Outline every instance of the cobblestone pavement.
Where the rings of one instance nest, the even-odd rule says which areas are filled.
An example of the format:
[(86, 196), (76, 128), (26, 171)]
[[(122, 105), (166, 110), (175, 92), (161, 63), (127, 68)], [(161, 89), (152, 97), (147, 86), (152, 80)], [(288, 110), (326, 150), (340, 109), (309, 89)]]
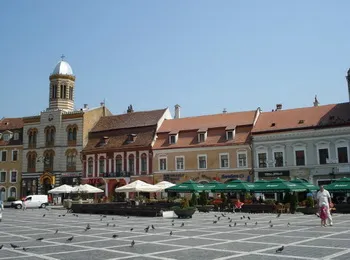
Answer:
[[(3, 216), (3, 220), (0, 224), (0, 245), (4, 245), (0, 251), (0, 259), (21, 259), (25, 260), (44, 259), (50, 260), (59, 259), (85, 260), (90, 259), (107, 259), (150, 260), (154, 259), (167, 260), (171, 259), (180, 260), (196, 259), (205, 260), (237, 260), (241, 259), (248, 260), (333, 259), (350, 259), (350, 220), (349, 215), (334, 215), (334, 226), (324, 228), (320, 227), (320, 220), (315, 216), (283, 214), (279, 219), (273, 214), (259, 214), (225, 213), (223, 217), (219, 212), (205, 213), (196, 213), (192, 219), (146, 218), (115, 216), (106, 216), (83, 214), (76, 216), (72, 214), (67, 214), (62, 210), (52, 210), (38, 209), (25, 211), (12, 209), (5, 209)], [(150, 228), (148, 233), (143, 229), (149, 225), (154, 225), (155, 229)], [(276, 249), (284, 245), (285, 249), (280, 253), (276, 253)], [(91, 230), (84, 231), (86, 225), (90, 224)], [(17, 249), (12, 249), (10, 243), (18, 245)], [(212, 222), (218, 218), (214, 216), (222, 216), (216, 223)], [(66, 240), (74, 235), (72, 242)], [(130, 246), (133, 239), (136, 245)], [(40, 237), (43, 241), (36, 241)], [(271, 219), (273, 227), (269, 224)], [(118, 235), (115, 239), (112, 235)]]

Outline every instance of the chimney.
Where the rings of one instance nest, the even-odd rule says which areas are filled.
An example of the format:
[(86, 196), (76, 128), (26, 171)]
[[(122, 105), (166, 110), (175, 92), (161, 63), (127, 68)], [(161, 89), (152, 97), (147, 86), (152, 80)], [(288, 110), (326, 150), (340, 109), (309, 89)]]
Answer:
[(129, 105), (127, 111), (127, 113), (133, 113), (134, 112), (133, 107), (132, 105)]
[(84, 104), (84, 109), (88, 109), (88, 104)]
[(174, 118), (177, 119), (181, 118), (180, 117), (180, 107), (181, 109), (180, 105), (176, 104), (175, 107), (175, 114)]
[(315, 98), (313, 103), (314, 107), (315, 107), (319, 106), (319, 102), (317, 98), (317, 95), (315, 95)]
[(276, 104), (276, 110), (275, 111), (283, 110), (282, 109), (282, 104)]
[(222, 113), (226, 114), (227, 112), (226, 108), (224, 108), (222, 112)]

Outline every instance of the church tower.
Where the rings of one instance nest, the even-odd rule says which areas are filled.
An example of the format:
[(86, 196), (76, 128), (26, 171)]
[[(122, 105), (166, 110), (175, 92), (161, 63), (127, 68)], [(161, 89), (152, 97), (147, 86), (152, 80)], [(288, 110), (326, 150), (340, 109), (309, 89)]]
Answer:
[(74, 111), (74, 99), (75, 77), (71, 67), (68, 62), (63, 59), (66, 58), (62, 55), (62, 60), (58, 62), (49, 78), (50, 82), (49, 101), (49, 106), (48, 110), (57, 110)]

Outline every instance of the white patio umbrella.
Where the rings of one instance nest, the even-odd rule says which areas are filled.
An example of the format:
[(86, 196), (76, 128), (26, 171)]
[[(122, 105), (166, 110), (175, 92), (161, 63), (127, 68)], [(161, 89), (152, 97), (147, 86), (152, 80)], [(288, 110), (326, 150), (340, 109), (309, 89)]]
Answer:
[(74, 193), (78, 193), (82, 192), (85, 193), (101, 193), (105, 191), (101, 189), (100, 189), (88, 184), (83, 184), (85, 185), (81, 185), (73, 187), (71, 192)]
[(48, 191), (48, 193), (55, 194), (69, 193), (71, 192), (73, 187), (69, 185), (64, 184)]
[(154, 185), (155, 186), (159, 188), (159, 191), (165, 191), (163, 190), (166, 190), (164, 189), (177, 185), (170, 182), (166, 181), (162, 181)]
[(142, 181), (138, 180), (121, 187), (115, 189), (115, 192), (156, 192), (160, 190), (160, 188)]

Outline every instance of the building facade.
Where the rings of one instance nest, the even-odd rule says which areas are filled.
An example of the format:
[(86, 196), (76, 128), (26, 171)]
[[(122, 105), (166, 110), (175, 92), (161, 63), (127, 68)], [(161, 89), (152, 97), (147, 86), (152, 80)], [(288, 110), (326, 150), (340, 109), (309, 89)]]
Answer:
[(76, 110), (74, 105), (75, 79), (71, 66), (65, 61), (61, 60), (56, 66), (50, 76), (49, 93), (49, 107), (38, 115), (23, 118), (24, 125), (23, 129), (22, 184), (22, 195), (35, 194), (47, 194), (48, 190), (62, 184), (73, 184), (78, 182), (81, 177), (82, 167), (82, 161), (80, 157), (80, 152), (87, 143), (88, 139), (88, 133), (96, 123), (100, 117), (111, 114), (102, 102), (101, 106), (90, 110), (87, 105), (80, 109)]
[(156, 132), (164, 120), (171, 119), (171, 115), (168, 109), (164, 109), (149, 111), (134, 112), (131, 105), (129, 107), (127, 113), (113, 116), (102, 117), (91, 131), (89, 135), (89, 140), (87, 145), (82, 152), (84, 164), (83, 178), (83, 182), (91, 184), (104, 189), (106, 197), (111, 197), (114, 193), (115, 188), (126, 184), (137, 179), (145, 181), (153, 184), (153, 179), (152, 146), (155, 141)]
[(4, 118), (0, 120), (0, 200), (5, 201), (10, 197), (18, 199), (20, 198), (21, 179), (21, 172), (22, 162), (21, 158), (23, 145), (22, 146), (23, 130), (23, 122), (22, 118)]
[(301, 178), (316, 184), (327, 184), (334, 180), (345, 176), (350, 177), (349, 149), (350, 141), (350, 104), (348, 103), (319, 106), (317, 100), (315, 100), (314, 106), (296, 109), (282, 110), (280, 105), (274, 112), (262, 112), (252, 132), (254, 171), (256, 179), (269, 179), (279, 177), (287, 179)]
[(153, 148), (154, 182), (165, 181), (169, 181), (173, 183), (180, 183), (190, 179), (204, 183), (214, 180), (225, 182), (234, 179), (251, 180), (252, 172), (250, 138), (250, 132), (260, 113), (260, 109), (253, 111), (230, 113), (184, 118), (180, 118), (179, 107), (176, 106), (175, 119), (164, 121), (157, 133), (157, 138)]

